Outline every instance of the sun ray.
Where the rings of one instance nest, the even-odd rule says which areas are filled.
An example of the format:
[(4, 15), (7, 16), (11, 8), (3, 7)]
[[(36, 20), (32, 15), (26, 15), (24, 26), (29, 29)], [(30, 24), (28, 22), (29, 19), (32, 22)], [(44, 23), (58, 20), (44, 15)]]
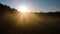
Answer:
[(22, 13), (27, 13), (28, 12), (28, 8), (25, 6), (20, 6), (20, 8), (19, 6), (17, 10)]

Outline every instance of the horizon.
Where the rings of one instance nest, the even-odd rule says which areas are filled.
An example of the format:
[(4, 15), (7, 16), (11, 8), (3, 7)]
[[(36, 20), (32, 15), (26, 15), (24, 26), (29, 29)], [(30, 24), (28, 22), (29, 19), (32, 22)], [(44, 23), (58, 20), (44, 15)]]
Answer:
[(12, 8), (18, 9), (16, 8), (22, 6), (27, 6), (29, 10), (29, 11), (33, 12), (31, 11), (36, 12), (40, 12), (40, 11), (44, 12), (48, 12), (53, 11), (53, 12), (58, 11), (60, 11), (60, 0), (0, 0), (0, 4), (1, 2), (2, 4), (10, 6)]

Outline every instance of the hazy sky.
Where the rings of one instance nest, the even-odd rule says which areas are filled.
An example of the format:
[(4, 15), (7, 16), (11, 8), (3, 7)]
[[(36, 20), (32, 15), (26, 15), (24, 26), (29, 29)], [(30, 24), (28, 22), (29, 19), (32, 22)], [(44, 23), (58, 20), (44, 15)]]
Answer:
[(31, 11), (60, 11), (60, 0), (0, 0), (0, 3), (10, 6), (11, 8), (15, 8), (19, 6), (23, 6), (21, 5), (27, 6), (30, 10)]

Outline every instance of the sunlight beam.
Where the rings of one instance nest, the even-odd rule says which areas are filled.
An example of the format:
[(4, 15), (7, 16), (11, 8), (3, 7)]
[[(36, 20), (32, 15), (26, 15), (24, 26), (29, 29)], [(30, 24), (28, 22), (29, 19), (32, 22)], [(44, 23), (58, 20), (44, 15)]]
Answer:
[(17, 10), (20, 11), (18, 12), (24, 13), (28, 12), (28, 8), (25, 6), (20, 6), (20, 8), (19, 6)]

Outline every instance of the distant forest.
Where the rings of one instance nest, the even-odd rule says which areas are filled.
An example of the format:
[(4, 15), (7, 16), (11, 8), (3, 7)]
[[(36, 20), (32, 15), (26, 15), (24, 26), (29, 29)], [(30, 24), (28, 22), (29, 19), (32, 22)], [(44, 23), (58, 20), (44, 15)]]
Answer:
[[(13, 8), (8, 7), (10, 6), (4, 5), (0, 3), (0, 14), (2, 14), (8, 12), (12, 13), (17, 12), (18, 12), (17, 9)], [(57, 11), (53, 12), (45, 12), (47, 13), (39, 12), (40, 13), (36, 12), (34, 13), (37, 14), (42, 14), (54, 16), (60, 16), (60, 11)]]

